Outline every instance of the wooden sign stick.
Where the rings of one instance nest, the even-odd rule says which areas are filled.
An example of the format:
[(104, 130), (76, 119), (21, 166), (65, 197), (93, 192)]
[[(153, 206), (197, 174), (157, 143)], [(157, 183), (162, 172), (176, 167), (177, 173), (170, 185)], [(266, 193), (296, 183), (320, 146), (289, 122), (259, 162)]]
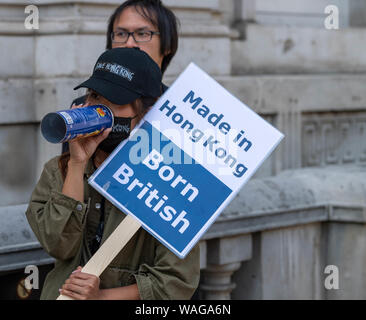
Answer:
[[(127, 215), (108, 238), (91, 258), (87, 263), (82, 269), (81, 272), (91, 274), (99, 277), (100, 275), (133, 236), (138, 230), (141, 226), (141, 223), (131, 215)], [(60, 295), (56, 300), (73, 300), (71, 297)]]

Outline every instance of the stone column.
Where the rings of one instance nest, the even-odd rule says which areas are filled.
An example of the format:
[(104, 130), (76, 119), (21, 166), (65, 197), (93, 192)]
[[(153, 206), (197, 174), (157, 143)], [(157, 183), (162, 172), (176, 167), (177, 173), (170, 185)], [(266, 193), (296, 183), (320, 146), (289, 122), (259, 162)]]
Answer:
[(348, 6), (349, 4), (349, 17), (348, 19), (350, 28), (351, 27), (366, 27), (366, 18), (365, 20), (366, 14), (366, 2), (363, 0), (350, 0)]
[(203, 282), (200, 286), (200, 290), (203, 291), (203, 296), (205, 300), (230, 300), (232, 290), (236, 287), (235, 283), (231, 283), (231, 278), (232, 274), (240, 268), (241, 262), (236, 262), (223, 265), (210, 265), (204, 270), (203, 275)]
[(255, 21), (256, 9), (256, 0), (235, 0), (234, 5), (234, 13), (236, 20), (250, 21), (253, 22)]
[(207, 245), (206, 241), (203, 240), (199, 242), (200, 250), (200, 269), (205, 269), (207, 266)]
[(25, 4), (21, 5), (19, 0), (16, 5), (9, 1), (0, 0), (0, 121), (0, 156), (2, 163), (0, 170), (0, 207), (23, 203), (29, 201), (29, 191), (33, 186), (35, 177), (34, 170), (36, 154), (34, 147), (36, 143), (36, 133), (37, 127), (34, 123), (35, 118), (33, 100), (33, 80), (34, 42), (33, 33), (24, 27), (25, 13), (24, 15)]
[(302, 116), (301, 111), (298, 110), (298, 101), (296, 97), (289, 97), (287, 109), (281, 109), (277, 116), (276, 127), (285, 134), (285, 138), (279, 147), (276, 154), (277, 158), (275, 162), (275, 166), (274, 171), (276, 174), (283, 170), (294, 169), (300, 168), (302, 165), (301, 161), (302, 149), (302, 138), (301, 134), (302, 124)]
[(202, 276), (200, 288), (202, 299), (211, 300), (230, 300), (232, 291), (235, 287), (235, 283), (232, 282), (231, 277), (235, 271), (239, 269), (242, 261), (245, 261), (251, 259), (252, 253), (252, 239), (250, 234), (224, 238), (219, 238), (207, 241), (207, 267), (202, 272)]

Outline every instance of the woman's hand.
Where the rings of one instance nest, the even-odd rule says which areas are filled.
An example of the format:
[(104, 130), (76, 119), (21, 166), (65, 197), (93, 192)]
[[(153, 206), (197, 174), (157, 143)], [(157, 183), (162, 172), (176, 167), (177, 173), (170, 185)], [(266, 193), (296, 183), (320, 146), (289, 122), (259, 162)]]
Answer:
[(101, 291), (99, 288), (100, 280), (97, 276), (81, 272), (82, 268), (79, 266), (70, 276), (65, 282), (65, 283), (59, 291), (63, 295), (68, 296), (76, 300), (97, 300), (101, 299)]
[[(99, 135), (84, 138), (76, 139), (69, 141), (70, 158), (68, 162), (67, 171), (66, 177), (63, 185), (62, 192), (63, 194), (76, 200), (84, 203), (84, 172), (88, 161), (96, 150), (98, 145), (108, 136), (112, 129), (110, 128), (105, 130)], [(88, 104), (83, 105), (73, 106), (71, 108), (78, 108), (87, 106)]]
[[(79, 164), (86, 165), (86, 164), (97, 148), (100, 143), (108, 136), (112, 129), (108, 128), (98, 135), (84, 138), (74, 139), (69, 141), (70, 159), (71, 164)], [(72, 109), (84, 107), (89, 105), (88, 103), (83, 105), (72, 105)]]
[(79, 266), (70, 276), (65, 282), (65, 283), (59, 291), (61, 295), (68, 296), (76, 300), (137, 300), (141, 299), (138, 288), (136, 283), (128, 286), (112, 288), (110, 289), (99, 289), (100, 279), (96, 276), (89, 274), (81, 272), (82, 268)]

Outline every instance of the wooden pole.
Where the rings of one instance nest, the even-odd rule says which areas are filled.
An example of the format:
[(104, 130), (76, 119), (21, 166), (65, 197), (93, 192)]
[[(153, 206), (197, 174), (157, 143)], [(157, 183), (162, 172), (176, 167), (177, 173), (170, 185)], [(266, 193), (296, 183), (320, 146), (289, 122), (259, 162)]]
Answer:
[[(81, 272), (91, 274), (99, 277), (100, 275), (111, 262), (138, 230), (141, 226), (140, 222), (132, 216), (127, 215), (108, 238), (91, 258), (87, 263), (82, 269)], [(67, 296), (60, 295), (56, 300), (74, 300)]]

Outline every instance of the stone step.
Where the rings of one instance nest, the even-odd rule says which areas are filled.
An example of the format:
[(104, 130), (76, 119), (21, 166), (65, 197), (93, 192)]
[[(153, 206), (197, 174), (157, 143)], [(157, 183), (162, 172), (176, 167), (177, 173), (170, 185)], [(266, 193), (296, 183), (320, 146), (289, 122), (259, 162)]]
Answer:
[[(364, 110), (366, 105), (366, 92), (363, 87), (366, 82), (366, 74), (334, 74), (314, 75), (258, 75), (236, 76), (214, 76), (215, 79), (234, 95), (249, 106), (255, 111), (264, 115), (290, 111), (305, 112), (340, 111), (347, 110)], [(68, 108), (73, 99), (85, 93), (85, 89), (73, 90), (75, 86), (85, 80), (86, 75), (82, 77), (58, 77), (33, 79), (27, 78), (18, 78), (0, 79), (0, 110), (2, 114), (0, 124), (7, 124), (34, 123), (39, 122), (46, 113), (63, 108)], [(177, 78), (166, 75), (164, 81), (168, 86)]]
[(342, 73), (353, 72), (357, 73), (366, 71), (366, 55), (363, 54), (363, 50), (366, 50), (366, 30), (362, 28), (350, 28), (335, 30), (329, 30), (318, 28), (305, 28), (286, 26), (266, 26), (255, 24), (247, 24), (245, 32), (246, 36), (246, 40), (236, 40), (232, 41), (232, 52), (231, 56), (232, 64), (232, 74), (275, 74), (294, 73), (298, 74), (305, 73)]

